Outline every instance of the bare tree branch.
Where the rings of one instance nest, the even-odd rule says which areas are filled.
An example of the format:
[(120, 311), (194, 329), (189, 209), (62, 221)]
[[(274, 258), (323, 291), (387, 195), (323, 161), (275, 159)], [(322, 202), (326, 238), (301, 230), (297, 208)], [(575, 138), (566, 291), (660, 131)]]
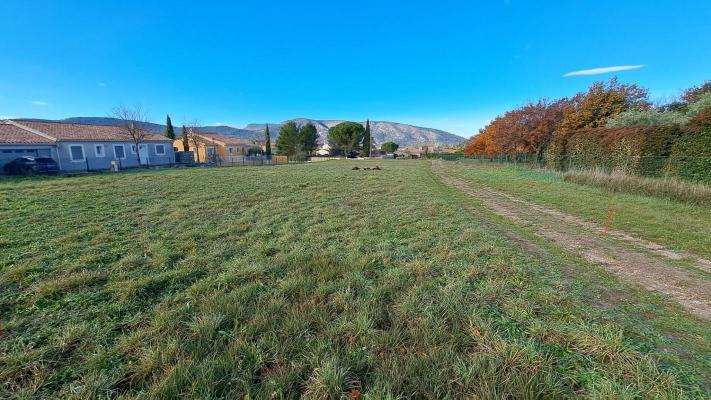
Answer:
[(186, 124), (187, 128), (187, 135), (189, 143), (195, 148), (195, 152), (196, 160), (199, 164), (201, 162), (200, 158), (200, 154), (199, 152), (201, 140), (199, 133), (198, 127), (200, 126), (200, 121), (194, 120)]
[(136, 153), (139, 166), (141, 165), (140, 150), (140, 143), (144, 141), (149, 133), (146, 127), (148, 122), (147, 113), (140, 106), (128, 107), (122, 105), (115, 107), (112, 111), (112, 116), (118, 120), (118, 126), (130, 139), (134, 144), (136, 148)]

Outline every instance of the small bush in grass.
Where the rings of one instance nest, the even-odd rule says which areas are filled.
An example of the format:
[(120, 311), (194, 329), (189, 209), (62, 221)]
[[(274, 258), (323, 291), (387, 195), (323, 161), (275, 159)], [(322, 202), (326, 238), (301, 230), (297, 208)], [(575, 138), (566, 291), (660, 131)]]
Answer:
[(599, 169), (594, 170), (571, 170), (563, 173), (563, 180), (575, 183), (600, 187), (610, 191), (655, 196), (701, 205), (711, 205), (711, 186), (698, 183), (689, 182), (670, 177), (658, 178), (652, 178), (628, 175), (618, 171), (608, 173)]

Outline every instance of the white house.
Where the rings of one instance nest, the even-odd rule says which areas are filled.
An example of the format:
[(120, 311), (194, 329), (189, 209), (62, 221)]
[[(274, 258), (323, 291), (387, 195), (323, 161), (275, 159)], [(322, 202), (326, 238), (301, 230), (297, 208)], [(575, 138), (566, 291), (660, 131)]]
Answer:
[(157, 134), (148, 134), (137, 146), (121, 128), (114, 126), (87, 125), (56, 122), (21, 120), (0, 120), (0, 173), (4, 164), (22, 156), (45, 156), (53, 158), (58, 162), (61, 171), (105, 170), (110, 168), (113, 160), (122, 168), (138, 167), (138, 154), (142, 165), (150, 166), (171, 164), (175, 162), (172, 140)]

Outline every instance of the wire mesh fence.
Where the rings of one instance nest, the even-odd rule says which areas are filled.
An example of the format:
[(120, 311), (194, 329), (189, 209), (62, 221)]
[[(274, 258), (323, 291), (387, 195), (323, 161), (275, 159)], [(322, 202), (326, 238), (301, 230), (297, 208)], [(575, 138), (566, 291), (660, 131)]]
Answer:
[(429, 158), (437, 158), (450, 161), (457, 161), (484, 164), (503, 164), (518, 165), (533, 168), (546, 168), (557, 171), (582, 170), (594, 170), (609, 173), (620, 173), (651, 177), (676, 176), (691, 180), (707, 182), (711, 182), (711, 156), (634, 156), (619, 154), (611, 154), (604, 157), (584, 154), (574, 155), (561, 155), (553, 157), (540, 154), (520, 153), (518, 154), (468, 155), (460, 154), (448, 154), (430, 155)]
[(214, 158), (213, 163), (217, 166), (224, 167), (233, 166), (231, 167), (242, 166), (253, 166), (276, 165), (281, 165), (293, 162), (287, 156), (269, 155), (255, 155), (253, 156), (223, 156)]

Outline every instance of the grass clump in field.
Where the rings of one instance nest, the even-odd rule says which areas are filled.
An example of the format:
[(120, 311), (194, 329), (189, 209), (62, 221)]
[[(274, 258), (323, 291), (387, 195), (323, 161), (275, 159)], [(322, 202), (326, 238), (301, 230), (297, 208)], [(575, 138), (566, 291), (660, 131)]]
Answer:
[[(66, 178), (0, 182), (0, 273), (0, 398), (122, 397), (127, 398), (254, 398), (277, 397), (338, 398), (361, 392), (364, 398), (638, 397), (653, 398), (704, 397), (709, 363), (709, 324), (691, 319), (665, 300), (646, 293), (617, 303), (609, 298), (604, 312), (590, 305), (589, 298), (599, 298), (594, 277), (581, 280), (560, 273), (557, 262), (572, 267), (569, 261), (530, 255), (502, 235), (496, 222), (466, 206), (464, 198), (441, 184), (423, 161), (381, 162), (382, 171), (350, 171), (356, 163), (335, 162), (277, 167), (174, 170)], [(637, 293), (636, 289), (613, 281), (608, 289), (622, 294)]]
[(711, 186), (700, 183), (691, 182), (669, 177), (661, 178), (640, 177), (619, 172), (608, 173), (600, 170), (570, 170), (563, 173), (562, 177), (566, 181), (603, 188), (610, 191), (659, 197), (704, 206), (711, 206)]

